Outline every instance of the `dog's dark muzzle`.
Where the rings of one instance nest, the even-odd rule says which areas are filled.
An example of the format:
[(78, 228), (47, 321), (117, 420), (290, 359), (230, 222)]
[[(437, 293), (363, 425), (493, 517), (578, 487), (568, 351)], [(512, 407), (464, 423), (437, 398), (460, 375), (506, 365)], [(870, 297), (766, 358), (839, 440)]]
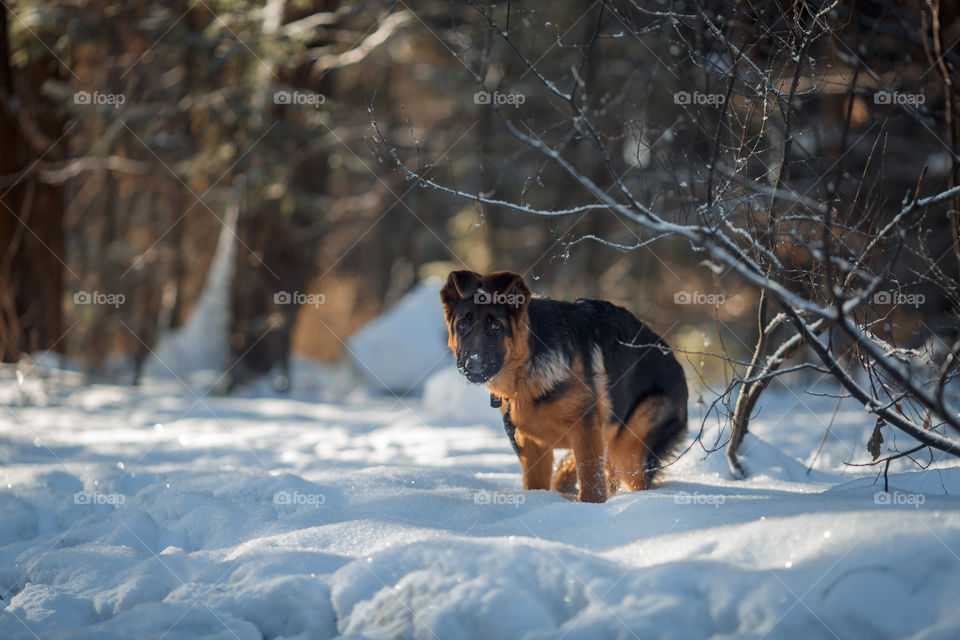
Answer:
[(482, 383), (487, 381), (495, 375), (499, 371), (501, 364), (495, 361), (495, 358), (485, 357), (483, 355), (474, 353), (475, 354), (467, 354), (458, 360), (458, 369), (470, 382), (477, 383)]

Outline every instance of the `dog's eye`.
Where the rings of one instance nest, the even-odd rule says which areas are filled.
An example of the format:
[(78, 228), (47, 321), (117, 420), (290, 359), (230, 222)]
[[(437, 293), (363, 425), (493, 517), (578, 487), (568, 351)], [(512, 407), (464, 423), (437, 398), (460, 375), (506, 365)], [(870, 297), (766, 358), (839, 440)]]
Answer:
[(469, 328), (470, 324), (466, 318), (461, 318), (457, 323), (456, 327), (458, 331), (462, 332), (466, 332)]
[(503, 329), (503, 326), (501, 322), (497, 320), (493, 320), (489, 325), (491, 330), (495, 331), (499, 331)]

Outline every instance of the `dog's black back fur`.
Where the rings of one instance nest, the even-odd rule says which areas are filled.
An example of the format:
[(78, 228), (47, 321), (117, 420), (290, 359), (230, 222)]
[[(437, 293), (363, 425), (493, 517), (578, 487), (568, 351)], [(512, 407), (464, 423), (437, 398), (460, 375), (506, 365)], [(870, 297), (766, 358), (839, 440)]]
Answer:
[[(686, 408), (687, 388), (682, 368), (665, 342), (628, 310), (606, 301), (585, 299), (572, 302), (533, 298), (527, 307), (530, 329), (529, 345), (532, 363), (543, 362), (559, 353), (570, 366), (577, 354), (586, 368), (586, 381), (592, 385), (593, 377), (591, 369), (593, 348), (599, 347), (602, 354), (612, 408), (610, 419), (624, 428), (637, 406), (651, 395), (664, 395), (682, 399), (682, 405)], [(651, 443), (651, 452), (659, 458), (669, 450), (685, 432), (686, 415), (675, 424), (661, 426), (656, 440)]]

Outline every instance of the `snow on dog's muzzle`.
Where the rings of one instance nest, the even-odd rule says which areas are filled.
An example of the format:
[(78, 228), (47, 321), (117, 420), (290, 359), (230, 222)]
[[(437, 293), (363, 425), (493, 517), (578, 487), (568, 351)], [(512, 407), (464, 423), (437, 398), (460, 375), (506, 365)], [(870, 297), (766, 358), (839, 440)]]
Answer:
[(470, 382), (479, 383), (485, 382), (495, 375), (499, 368), (495, 362), (496, 358), (485, 357), (481, 354), (477, 353), (472, 353), (464, 355), (458, 363), (458, 369)]

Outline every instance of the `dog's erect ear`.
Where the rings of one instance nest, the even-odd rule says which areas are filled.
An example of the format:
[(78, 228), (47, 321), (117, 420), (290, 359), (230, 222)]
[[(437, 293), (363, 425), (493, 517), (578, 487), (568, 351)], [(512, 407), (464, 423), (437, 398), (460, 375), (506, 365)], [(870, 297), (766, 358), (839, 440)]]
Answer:
[(508, 271), (498, 271), (483, 276), (480, 281), (481, 287), (487, 291), (500, 294), (502, 303), (506, 305), (511, 312), (520, 313), (529, 302), (531, 297), (530, 291), (521, 275)]
[(446, 283), (441, 291), (441, 299), (448, 317), (454, 307), (461, 299), (472, 297), (480, 286), (481, 276), (474, 272), (467, 270), (459, 270), (450, 272)]

